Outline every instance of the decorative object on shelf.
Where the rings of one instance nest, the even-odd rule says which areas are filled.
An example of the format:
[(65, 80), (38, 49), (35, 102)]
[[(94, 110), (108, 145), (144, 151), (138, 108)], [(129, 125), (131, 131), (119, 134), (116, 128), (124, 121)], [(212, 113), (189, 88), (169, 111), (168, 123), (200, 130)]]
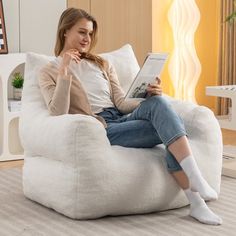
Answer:
[[(227, 17), (225, 21), (230, 23), (231, 25), (236, 19), (236, 10), (235, 10), (228, 16)], [(236, 0), (234, 0), (234, 5), (236, 9)]]
[(8, 102), (8, 108), (10, 112), (20, 112), (21, 110), (21, 100), (15, 100), (9, 99)]
[(0, 0), (0, 54), (4, 54), (8, 53), (7, 39), (6, 34), (5, 23), (4, 19), (3, 6), (2, 0)]
[(23, 76), (18, 72), (14, 73), (12, 81), (13, 91), (13, 95), (14, 99), (19, 100), (21, 99), (22, 91), (24, 80)]
[(197, 56), (194, 43), (194, 34), (196, 30), (200, 20), (200, 13), (198, 8), (194, 0), (174, 0), (172, 4), (168, 13), (168, 18), (173, 31), (174, 41), (174, 50), (170, 59), (169, 67), (169, 71), (172, 82), (175, 89), (175, 97), (182, 100), (186, 100), (191, 101), (196, 103), (195, 94), (195, 88), (197, 84), (201, 71), (201, 65)]

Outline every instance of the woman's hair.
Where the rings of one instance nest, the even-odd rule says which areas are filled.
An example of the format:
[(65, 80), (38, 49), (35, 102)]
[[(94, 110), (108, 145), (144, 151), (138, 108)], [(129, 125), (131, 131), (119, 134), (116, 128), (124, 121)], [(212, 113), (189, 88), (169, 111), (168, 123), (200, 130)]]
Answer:
[(82, 53), (81, 58), (84, 58), (93, 62), (103, 69), (105, 65), (105, 61), (100, 57), (96, 55), (90, 53), (90, 52), (94, 47), (96, 45), (97, 39), (97, 35), (98, 27), (96, 19), (85, 11), (81, 9), (71, 8), (67, 8), (62, 14), (59, 20), (57, 31), (55, 49), (54, 47), (54, 52), (56, 56), (59, 56), (64, 47), (65, 41), (65, 35), (66, 31), (71, 29), (78, 21), (85, 18), (89, 21), (92, 21), (93, 25), (93, 30), (91, 38), (91, 42), (90, 47), (88, 52), (84, 53)]

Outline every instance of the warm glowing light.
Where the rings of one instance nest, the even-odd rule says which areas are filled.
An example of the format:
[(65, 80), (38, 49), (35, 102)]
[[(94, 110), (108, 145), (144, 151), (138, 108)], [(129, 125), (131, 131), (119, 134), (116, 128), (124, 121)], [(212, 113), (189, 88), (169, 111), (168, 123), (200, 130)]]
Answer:
[(194, 44), (194, 34), (196, 30), (200, 20), (200, 13), (198, 8), (194, 0), (174, 0), (168, 13), (168, 18), (173, 31), (174, 41), (174, 50), (171, 57), (169, 65), (169, 73), (175, 89), (175, 97), (179, 99), (191, 101), (196, 103), (195, 94), (195, 88), (201, 72), (201, 65), (197, 56)]

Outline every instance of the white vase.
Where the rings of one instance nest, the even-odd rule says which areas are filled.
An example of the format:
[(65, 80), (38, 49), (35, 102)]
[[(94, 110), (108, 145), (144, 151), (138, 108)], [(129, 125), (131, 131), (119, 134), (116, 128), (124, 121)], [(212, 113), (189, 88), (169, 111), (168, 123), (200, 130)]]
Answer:
[(13, 87), (13, 96), (15, 100), (21, 100), (22, 94), (22, 88), (17, 88)]

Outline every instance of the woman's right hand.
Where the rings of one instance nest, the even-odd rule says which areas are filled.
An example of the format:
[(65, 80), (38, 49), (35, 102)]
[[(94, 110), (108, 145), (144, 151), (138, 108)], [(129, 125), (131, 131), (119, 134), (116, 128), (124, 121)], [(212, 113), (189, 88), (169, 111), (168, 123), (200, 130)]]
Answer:
[(81, 60), (80, 55), (81, 57), (81, 55), (77, 49), (70, 49), (68, 50), (63, 54), (61, 64), (59, 68), (59, 73), (63, 75), (67, 75), (67, 70), (69, 65), (72, 60), (76, 62), (77, 63), (79, 63)]

